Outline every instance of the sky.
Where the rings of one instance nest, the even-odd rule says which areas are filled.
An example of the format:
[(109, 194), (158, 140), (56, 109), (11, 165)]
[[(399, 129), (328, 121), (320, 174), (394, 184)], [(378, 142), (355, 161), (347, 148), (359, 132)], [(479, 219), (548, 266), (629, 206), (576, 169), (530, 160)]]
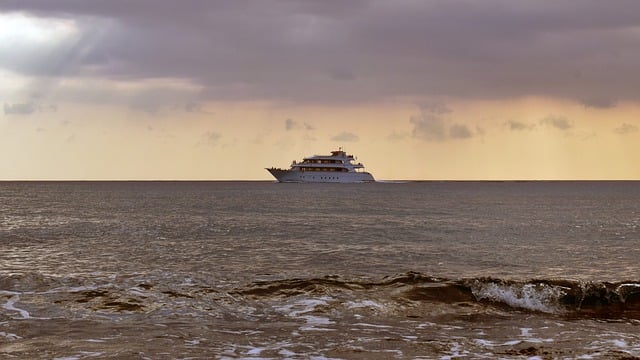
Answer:
[(0, 2), (0, 180), (271, 180), (266, 167), (288, 167), (292, 161), (342, 148), (356, 156), (378, 180), (564, 180), (640, 179), (640, 0), (393, 0), (297, 0), (180, 0), (4, 0)]

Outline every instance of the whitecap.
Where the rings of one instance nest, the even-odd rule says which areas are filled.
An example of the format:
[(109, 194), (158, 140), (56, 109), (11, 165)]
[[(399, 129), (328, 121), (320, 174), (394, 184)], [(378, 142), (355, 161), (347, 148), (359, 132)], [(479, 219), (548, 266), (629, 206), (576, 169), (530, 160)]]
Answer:
[(265, 348), (257, 347), (251, 347), (253, 348), (249, 348), (249, 349), (246, 353), (247, 355), (254, 356), (258, 356), (265, 350), (266, 350)]
[(327, 305), (329, 300), (333, 300), (332, 298), (326, 297), (314, 299), (305, 299), (299, 300), (291, 304), (276, 306), (275, 309), (282, 312), (286, 313), (289, 317), (297, 317), (302, 314), (313, 311), (317, 306)]
[(100, 352), (94, 352), (82, 351), (77, 355), (75, 355), (63, 357), (56, 357), (52, 359), (55, 360), (78, 360), (87, 357), (98, 357), (104, 355), (104, 353)]
[(328, 325), (333, 324), (336, 322), (330, 320), (329, 318), (317, 316), (307, 315), (299, 317), (306, 320), (307, 324), (312, 325)]
[(11, 333), (4, 332), (0, 332), (0, 337), (3, 337), (8, 340), (16, 340), (21, 339), (23, 338), (15, 334)]
[(372, 324), (364, 323), (355, 323), (352, 325), (357, 326), (371, 327), (378, 328), (391, 328), (391, 326), (385, 325)]
[(628, 347), (628, 343), (624, 340), (618, 339), (613, 339), (608, 341), (613, 344), (615, 346), (622, 348), (626, 348)]
[(517, 345), (523, 342), (520, 340), (509, 340), (511, 341), (507, 341), (501, 344), (501, 346), (512, 346)]
[(318, 327), (314, 326), (304, 326), (300, 327), (301, 332), (302, 331), (335, 331), (335, 329)]
[(474, 339), (474, 342), (479, 345), (489, 347), (494, 347), (495, 345), (496, 344), (492, 341), (483, 339)]
[(290, 357), (292, 357), (298, 355), (298, 354), (287, 349), (282, 349), (278, 351), (278, 354), (289, 358)]
[(363, 300), (361, 301), (349, 301), (345, 303), (345, 306), (350, 309), (368, 308), (383, 309), (383, 305), (371, 300)]
[(549, 313), (559, 313), (558, 300), (565, 294), (564, 290), (560, 287), (543, 284), (526, 284), (522, 285), (514, 284), (501, 284), (490, 282), (492, 283), (478, 283), (472, 287), (472, 294), (479, 300), (489, 300), (504, 303), (513, 307)]
[(11, 311), (15, 311), (19, 313), (23, 319), (28, 319), (31, 317), (30, 316), (29, 312), (23, 309), (17, 308), (13, 305), (19, 300), (19, 295), (13, 295), (2, 307), (7, 310)]

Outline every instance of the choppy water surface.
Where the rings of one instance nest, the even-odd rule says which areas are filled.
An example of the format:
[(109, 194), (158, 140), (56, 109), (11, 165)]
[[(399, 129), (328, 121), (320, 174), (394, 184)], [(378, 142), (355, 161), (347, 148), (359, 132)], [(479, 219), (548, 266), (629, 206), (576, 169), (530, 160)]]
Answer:
[(640, 182), (427, 182), (356, 184), (282, 184), (266, 182), (128, 182), (36, 183), (0, 182), (0, 357), (26, 359), (148, 358), (153, 359), (194, 358), (340, 358), (349, 359), (426, 358), (549, 358), (640, 359)]

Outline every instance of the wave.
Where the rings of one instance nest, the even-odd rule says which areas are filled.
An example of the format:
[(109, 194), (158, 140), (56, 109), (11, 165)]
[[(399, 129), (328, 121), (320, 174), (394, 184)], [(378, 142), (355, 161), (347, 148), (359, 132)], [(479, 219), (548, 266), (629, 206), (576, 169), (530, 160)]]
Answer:
[(449, 279), (434, 277), (416, 272), (407, 273), (383, 278), (379, 281), (345, 280), (335, 276), (305, 279), (301, 278), (255, 282), (245, 287), (234, 289), (231, 293), (236, 295), (252, 297), (283, 297), (303, 295), (334, 295), (339, 292), (364, 293), (368, 296), (387, 298), (382, 300), (425, 302), (451, 304), (472, 303), (484, 306), (496, 307), (511, 311), (526, 311), (556, 315), (568, 318), (640, 319), (640, 281), (610, 282), (587, 282), (557, 279), (537, 279), (521, 281), (493, 278)]
[(90, 310), (105, 309), (120, 312), (140, 312), (154, 309), (163, 304), (189, 302), (199, 309), (210, 308), (213, 301), (223, 310), (235, 306), (253, 306), (267, 300), (279, 300), (296, 297), (311, 298), (330, 297), (343, 304), (347, 310), (366, 308), (376, 312), (387, 311), (402, 312), (405, 307), (422, 304), (437, 304), (452, 305), (452, 309), (474, 308), (483, 307), (505, 311), (532, 312), (567, 318), (629, 319), (640, 320), (640, 281), (600, 282), (588, 282), (560, 279), (535, 279), (522, 281), (487, 277), (454, 279), (436, 277), (417, 272), (410, 272), (386, 277), (376, 280), (358, 278), (350, 279), (334, 276), (307, 278), (294, 278), (266, 281), (258, 281), (243, 285), (232, 283), (228, 287), (207, 282), (185, 283), (182, 277), (151, 276), (143, 274), (117, 277), (51, 276), (35, 273), (0, 275), (0, 307), (15, 315), (26, 316), (14, 304), (26, 302), (31, 298), (49, 299), (55, 303), (69, 303), (68, 307), (84, 307)]
[(524, 282), (510, 281), (495, 279), (478, 279), (469, 282), (470, 287), (479, 301), (485, 301), (502, 303), (515, 308), (520, 308), (548, 313), (557, 313), (572, 316), (606, 318), (621, 318), (626, 317), (640, 319), (640, 282), (620, 282), (616, 283), (604, 282), (584, 282), (565, 280), (533, 280)]

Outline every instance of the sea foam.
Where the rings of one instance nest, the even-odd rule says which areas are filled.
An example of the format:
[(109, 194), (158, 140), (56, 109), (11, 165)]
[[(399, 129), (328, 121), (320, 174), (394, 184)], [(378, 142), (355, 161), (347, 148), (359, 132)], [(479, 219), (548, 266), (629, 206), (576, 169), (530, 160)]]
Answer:
[(487, 300), (500, 303), (503, 303), (512, 307), (548, 313), (556, 313), (561, 312), (561, 308), (558, 304), (559, 299), (565, 295), (565, 290), (561, 287), (544, 284), (527, 284), (487, 282), (476, 282), (471, 288), (473, 295), (479, 300)]

